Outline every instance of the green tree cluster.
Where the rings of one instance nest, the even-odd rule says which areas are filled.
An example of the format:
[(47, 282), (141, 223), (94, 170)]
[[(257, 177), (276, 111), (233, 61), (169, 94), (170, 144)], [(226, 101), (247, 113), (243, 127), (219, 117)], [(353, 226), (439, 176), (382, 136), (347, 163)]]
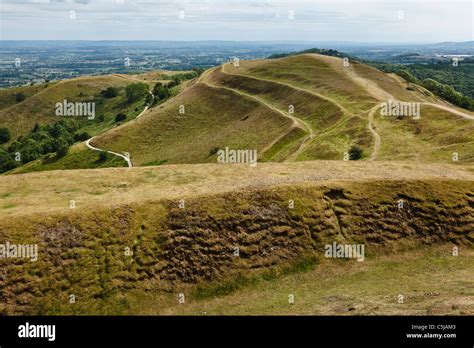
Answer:
[(435, 80), (429, 78), (422, 81), (422, 86), (429, 90), (438, 96), (453, 104), (466, 109), (474, 111), (474, 100), (468, 97), (457, 91), (452, 87), (448, 85), (440, 83)]
[(18, 166), (35, 160), (46, 154), (56, 152), (57, 156), (61, 157), (66, 155), (70, 146), (76, 141), (82, 141), (91, 137), (86, 131), (79, 134), (75, 133), (79, 128), (79, 124), (74, 120), (61, 120), (52, 124), (41, 126), (37, 123), (28, 135), (21, 136), (9, 145), (7, 149), (0, 147), (0, 172), (4, 172)]
[(108, 88), (102, 91), (101, 92), (102, 96), (104, 96), (106, 98), (113, 98), (117, 96), (118, 94), (118, 89), (115, 87), (108, 87)]
[(140, 83), (134, 83), (129, 85), (125, 88), (125, 92), (127, 100), (130, 104), (137, 101), (144, 97), (148, 92), (148, 85), (144, 83), (138, 82)]
[(153, 94), (155, 98), (155, 102), (157, 102), (162, 101), (167, 99), (171, 96), (171, 92), (168, 86), (166, 85), (164, 85), (158, 82), (154, 87), (153, 90)]

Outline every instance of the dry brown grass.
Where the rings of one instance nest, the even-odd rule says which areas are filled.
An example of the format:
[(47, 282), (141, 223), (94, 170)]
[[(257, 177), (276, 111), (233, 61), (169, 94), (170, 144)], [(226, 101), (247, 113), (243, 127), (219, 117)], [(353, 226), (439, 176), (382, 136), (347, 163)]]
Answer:
[(177, 199), (242, 190), (257, 189), (268, 187), (309, 182), (315, 183), (345, 181), (388, 180), (423, 180), (434, 179), (474, 180), (474, 171), (473, 166), (400, 162), (379, 162), (309, 161), (290, 163), (261, 163), (253, 168), (247, 165), (233, 164), (168, 165), (155, 167), (115, 168), (88, 170), (67, 170), (4, 176), (0, 177), (0, 217), (17, 216), (28, 214), (40, 214), (70, 210), (69, 205), (70, 200), (75, 200), (77, 209), (91, 209), (151, 200), (166, 199)]
[[(446, 245), (437, 247), (419, 249), (401, 253), (379, 256), (362, 262), (325, 259), (311, 271), (290, 275), (278, 280), (264, 281), (248, 287), (229, 295), (199, 300), (191, 298), (185, 305), (176, 305), (176, 299), (170, 296), (162, 296), (153, 295), (137, 297), (131, 302), (140, 308), (139, 314), (184, 315), (470, 315), (474, 314), (474, 298), (472, 274), (474, 250), (464, 248), (461, 256), (452, 257), (452, 246)], [(289, 304), (288, 299), (289, 294), (294, 295), (295, 304)], [(398, 295), (404, 295), (403, 303), (398, 302)]]
[[(165, 104), (152, 108), (139, 119), (123, 125), (93, 140), (93, 146), (118, 152), (130, 152), (133, 165), (143, 165), (151, 162), (182, 163), (203, 163), (216, 161), (216, 156), (210, 154), (213, 148), (252, 149), (260, 151), (290, 127), (291, 121), (253, 99), (245, 97), (231, 91), (210, 87), (203, 84), (188, 87), (182, 93)], [(180, 105), (185, 106), (185, 114), (179, 114)]]

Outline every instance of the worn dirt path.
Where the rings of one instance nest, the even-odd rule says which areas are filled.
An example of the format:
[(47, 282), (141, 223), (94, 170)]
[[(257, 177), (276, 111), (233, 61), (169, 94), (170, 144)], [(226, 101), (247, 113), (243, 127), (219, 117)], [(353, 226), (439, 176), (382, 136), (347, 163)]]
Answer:
[[(306, 122), (278, 108), (267, 102), (261, 98), (236, 89), (224, 86), (217, 86), (210, 83), (207, 78), (208, 74), (215, 69), (210, 69), (200, 76), (203, 76), (198, 81), (198, 83), (202, 83), (212, 88), (221, 88), (254, 100), (258, 102), (268, 108), (278, 113), (284, 117), (289, 119), (292, 121), (292, 125), (288, 131), (280, 135), (273, 141), (262, 150), (262, 154), (269, 149), (289, 132), (293, 127), (297, 127), (305, 131), (308, 135), (302, 140), (300, 145), (298, 149), (285, 160), (292, 158), (298, 155), (304, 147), (308, 141), (314, 138), (315, 134), (311, 126)], [(224, 69), (221, 67), (221, 71)]]
[(133, 166), (131, 161), (129, 157), (123, 154), (118, 153), (111, 151), (106, 150), (95, 147), (91, 145), (90, 146), (90, 141), (94, 139), (94, 137), (92, 137), (85, 142), (85, 145), (90, 149), (96, 151), (102, 152), (106, 152), (114, 155), (120, 157), (126, 161), (129, 168), (132, 168)]

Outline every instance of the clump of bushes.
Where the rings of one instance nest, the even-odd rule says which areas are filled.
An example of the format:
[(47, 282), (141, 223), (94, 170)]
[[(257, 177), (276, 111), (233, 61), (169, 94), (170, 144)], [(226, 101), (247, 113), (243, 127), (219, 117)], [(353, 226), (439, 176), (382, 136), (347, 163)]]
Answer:
[(108, 153), (105, 151), (101, 151), (99, 154), (99, 162), (106, 162), (108, 159)]
[(108, 88), (102, 91), (101, 92), (102, 96), (104, 96), (106, 98), (113, 98), (117, 96), (118, 94), (118, 89), (114, 87), (108, 87)]
[(9, 141), (10, 141), (11, 136), (10, 132), (8, 128), (0, 128), (0, 144), (3, 144), (8, 142)]
[(127, 119), (127, 115), (123, 113), (118, 113), (120, 114), (117, 114), (115, 118), (115, 122), (121, 122)]
[(424, 80), (421, 85), (432, 92), (436, 95), (440, 97), (453, 104), (466, 109), (474, 111), (474, 100), (468, 97), (457, 91), (452, 87), (448, 85), (440, 83), (432, 79), (429, 78)]
[(125, 89), (125, 93), (128, 103), (132, 103), (139, 100), (144, 97), (148, 93), (149, 93), (147, 84), (139, 82), (140, 83), (135, 83), (128, 85)]
[(349, 159), (352, 160), (358, 160), (362, 158), (363, 153), (363, 149), (358, 146), (355, 145), (351, 147), (349, 151)]
[(15, 96), (15, 101), (17, 102), (21, 102), (26, 99), (26, 97), (23, 93), (19, 92), (20, 93), (16, 93)]
[(76, 141), (80, 139), (86, 139), (91, 138), (89, 134), (85, 132), (79, 134), (75, 134), (79, 127), (78, 123), (74, 120), (62, 120), (45, 126), (35, 125), (31, 132), (27, 135), (21, 136), (11, 144), (7, 149), (1, 148), (0, 155), (0, 173), (14, 168), (19, 165), (27, 163), (37, 159), (46, 154), (56, 152), (58, 157), (62, 157), (66, 155), (70, 146)]

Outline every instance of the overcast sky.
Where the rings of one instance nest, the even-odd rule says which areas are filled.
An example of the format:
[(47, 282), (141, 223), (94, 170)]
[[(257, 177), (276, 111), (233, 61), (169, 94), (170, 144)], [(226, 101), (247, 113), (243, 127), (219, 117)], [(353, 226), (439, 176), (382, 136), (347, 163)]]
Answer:
[(401, 1), (391, 0), (368, 1), (348, 0), (190, 0), (1, 0), (1, 38), (9, 40), (237, 40), (241, 41), (256, 40), (358, 41), (363, 42), (429, 42), (473, 40), (473, 1), (443, 0), (428, 1), (422, 0)]

